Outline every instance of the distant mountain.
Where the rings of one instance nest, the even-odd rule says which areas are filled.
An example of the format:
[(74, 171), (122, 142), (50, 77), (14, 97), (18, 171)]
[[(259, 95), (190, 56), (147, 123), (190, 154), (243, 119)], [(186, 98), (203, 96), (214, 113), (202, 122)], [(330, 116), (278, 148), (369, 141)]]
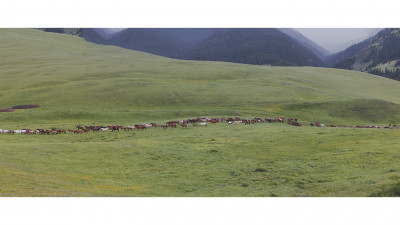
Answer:
[(99, 34), (105, 39), (108, 39), (114, 35), (112, 34), (118, 33), (116, 32), (120, 31), (124, 29), (114, 28), (91, 28), (94, 30)]
[(215, 31), (217, 29), (181, 29), (175, 28), (171, 29), (155, 28), (133, 28), (125, 29), (119, 32), (111, 33), (112, 29), (98, 28), (40, 28), (38, 29), (46, 32), (63, 33), (82, 37), (90, 42), (107, 45), (113, 45), (129, 49), (136, 50), (173, 58), (178, 58), (192, 46), (200, 41)]
[(260, 65), (267, 64), (281, 66), (323, 66), (322, 61), (309, 49), (300, 44), (300, 43), (277, 29), (259, 29), (246, 28), (242, 29), (235, 29), (221, 30), (208, 37), (189, 50), (186, 54), (183, 55), (183, 59), (215, 61), (221, 61)]
[(151, 30), (161, 35), (165, 36), (178, 38), (192, 45), (194, 45), (198, 43), (218, 31), (223, 30), (230, 30), (227, 28), (175, 28), (149, 28), (149, 30)]
[(363, 71), (393, 79), (400, 80), (400, 28), (389, 28), (381, 31), (376, 35), (367, 41), (362, 48), (353, 55), (345, 58), (335, 65), (336, 68), (350, 69), (354, 70)]
[(120, 31), (111, 35), (108, 30), (99, 28), (84, 28), (72, 30), (68, 28), (45, 28), (41, 30), (49, 32), (66, 33), (80, 36), (87, 40), (98, 44), (113, 45), (129, 49), (141, 51), (162, 56), (179, 59), (198, 60), (223, 61), (250, 64), (266, 64), (284, 66), (322, 66), (323, 62), (317, 55), (323, 57), (327, 54), (326, 51), (294, 30), (284, 29), (285, 33), (277, 29), (257, 29), (245, 28), (241, 29), (231, 28), (131, 28)]
[(106, 29), (100, 28), (92, 28), (92, 30), (95, 30), (102, 38), (107, 39), (112, 32), (105, 28)]
[(88, 41), (99, 44), (107, 44), (107, 40), (101, 35), (97, 29), (87, 28), (82, 28), (81, 31), (81, 35), (79, 35)]
[(130, 28), (121, 31), (115, 34), (109, 39), (107, 40), (107, 44), (114, 45), (125, 48), (135, 50), (141, 51), (162, 56), (174, 58), (178, 58), (185, 52), (190, 48), (191, 44), (180, 38), (175, 36), (168, 35), (156, 29), (140, 28)]
[[(326, 48), (328, 48), (332, 51), (330, 52), (337, 53), (343, 51), (352, 46), (359, 43), (363, 42), (363, 41), (372, 37), (376, 35), (379, 31), (384, 30), (381, 28), (368, 28), (362, 35), (360, 32), (360, 34), (351, 38), (352, 37), (347, 37), (350, 38), (346, 41), (339, 43), (333, 44), (335, 43), (327, 44)], [(342, 28), (342, 32), (344, 32), (345, 28), (344, 30)]]
[(346, 62), (352, 61), (351, 57), (352, 57), (368, 44), (371, 39), (372, 38), (369, 38), (359, 43), (355, 44), (340, 52), (331, 55), (325, 58), (324, 62), (325, 62), (327, 66), (332, 67), (351, 69), (348, 65), (346, 68), (345, 64), (349, 64)]
[(288, 35), (299, 42), (299, 43), (308, 48), (322, 60), (331, 54), (331, 53), (306, 37), (299, 32), (293, 29), (289, 28), (279, 28), (279, 30)]

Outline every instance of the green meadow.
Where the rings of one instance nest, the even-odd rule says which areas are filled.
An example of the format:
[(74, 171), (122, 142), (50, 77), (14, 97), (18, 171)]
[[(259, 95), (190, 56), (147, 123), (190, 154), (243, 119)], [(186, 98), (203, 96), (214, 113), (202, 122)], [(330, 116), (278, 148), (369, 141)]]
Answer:
[(269, 118), (286, 117), (298, 118), (304, 126), (296, 127), (285, 124), (228, 125), (224, 123), (200, 127), (157, 129), (153, 128), (143, 131), (107, 132), (76, 135), (70, 133), (50, 136), (0, 134), (0, 196), (371, 196), (397, 183), (400, 175), (399, 129), (318, 128), (309, 126), (310, 122), (340, 125), (377, 125), (400, 124), (400, 82), (360, 72), (325, 68), (257, 66), (231, 63), (176, 60), (110, 46), (97, 45), (73, 36), (28, 29), (0, 29), (0, 108), (8, 108), (12, 106), (36, 104), (39, 108), (0, 113), (0, 129), (44, 128), (74, 129), (76, 125), (128, 125), (153, 122), (161, 124), (171, 120), (199, 117), (220, 117), (237, 116), (250, 119), (256, 117)]

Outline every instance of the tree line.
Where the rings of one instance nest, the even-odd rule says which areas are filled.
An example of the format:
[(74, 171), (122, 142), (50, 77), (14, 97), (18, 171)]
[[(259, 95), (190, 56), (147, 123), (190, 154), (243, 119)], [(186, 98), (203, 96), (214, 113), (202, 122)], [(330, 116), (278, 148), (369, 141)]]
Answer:
[[(387, 68), (383, 69), (377, 68), (372, 69), (368, 70), (368, 73), (375, 74), (373, 75), (378, 75), (384, 77), (396, 80), (400, 80), (400, 68), (393, 68), (391, 69)], [(397, 65), (399, 64), (400, 66), (400, 61), (397, 61), (396, 64)]]

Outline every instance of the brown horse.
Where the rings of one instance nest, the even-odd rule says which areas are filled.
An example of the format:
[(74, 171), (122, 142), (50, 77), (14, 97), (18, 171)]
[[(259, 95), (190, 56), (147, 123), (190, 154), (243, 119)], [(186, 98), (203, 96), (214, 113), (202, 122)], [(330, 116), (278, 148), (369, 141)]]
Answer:
[(135, 125), (135, 128), (138, 129), (142, 130), (146, 129), (146, 126), (142, 125)]
[(95, 126), (90, 129), (94, 132), (99, 132), (101, 128), (97, 126)]
[(120, 127), (121, 126), (111, 126), (107, 127), (113, 132), (115, 131), (119, 131)]

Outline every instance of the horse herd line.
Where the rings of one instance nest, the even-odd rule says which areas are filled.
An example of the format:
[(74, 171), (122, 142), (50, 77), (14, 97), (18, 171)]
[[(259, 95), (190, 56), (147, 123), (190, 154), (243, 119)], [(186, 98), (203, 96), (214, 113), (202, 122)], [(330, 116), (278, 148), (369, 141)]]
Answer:
[[(243, 119), (239, 117), (231, 118), (233, 117), (223, 118), (213, 118), (204, 117), (198, 118), (184, 120), (170, 121), (166, 122), (166, 124), (149, 123), (145, 124), (136, 124), (133, 126), (122, 126), (118, 125), (108, 126), (87, 126), (77, 125), (75, 129), (62, 129), (52, 128), (51, 130), (45, 129), (30, 129), (10, 130), (6, 130), (0, 129), (0, 134), (31, 134), (54, 135), (70, 133), (79, 134), (87, 133), (92, 132), (112, 132), (140, 130), (143, 130), (151, 128), (163, 128), (161, 129), (174, 128), (180, 126), (184, 128), (200, 126), (206, 126), (209, 124), (221, 123), (225, 122), (229, 125), (234, 124), (243, 124), (248, 125), (258, 123), (283, 123), (287, 122), (287, 124), (295, 126), (301, 126), (303, 125), (296, 120), (298, 119), (278, 117), (280, 118), (264, 118), (256, 117), (253, 119)], [(344, 126), (326, 125), (319, 122), (314, 123), (310, 123), (309, 126), (324, 127), (336, 127), (359, 128), (388, 128), (386, 129), (400, 128), (400, 126), (395, 125), (383, 126)]]

